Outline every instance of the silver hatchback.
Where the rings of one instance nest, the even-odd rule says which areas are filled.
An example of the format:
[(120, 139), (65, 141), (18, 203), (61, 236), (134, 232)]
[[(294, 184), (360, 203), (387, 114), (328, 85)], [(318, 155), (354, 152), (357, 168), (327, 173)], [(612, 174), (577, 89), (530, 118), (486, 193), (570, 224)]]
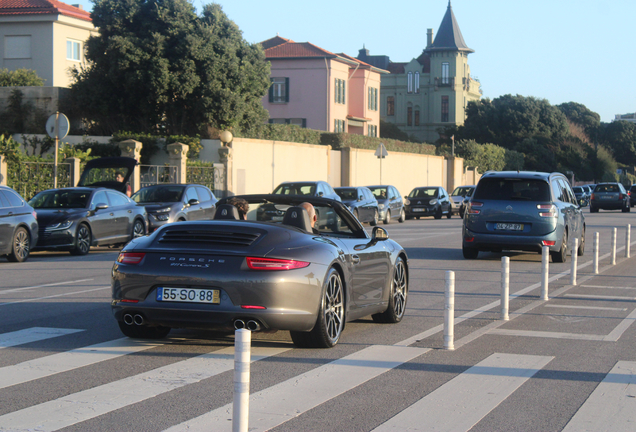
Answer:
[(579, 239), (577, 254), (582, 257), (585, 246), (585, 218), (566, 177), (559, 173), (519, 172), (489, 172), (482, 176), (468, 205), (464, 219), (462, 241), (463, 256), (467, 259), (475, 259), (480, 251), (500, 252), (504, 250), (515, 250), (541, 252), (543, 246), (548, 246), (553, 262), (564, 262), (575, 238)]

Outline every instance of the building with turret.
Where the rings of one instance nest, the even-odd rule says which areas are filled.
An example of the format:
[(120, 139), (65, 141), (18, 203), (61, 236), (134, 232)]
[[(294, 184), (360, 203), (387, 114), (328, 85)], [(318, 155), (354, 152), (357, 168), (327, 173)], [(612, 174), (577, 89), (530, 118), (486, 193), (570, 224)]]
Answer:
[(435, 142), (439, 137), (438, 130), (450, 126), (463, 124), (465, 119), (465, 110), (468, 102), (480, 100), (481, 94), (480, 83), (472, 77), (468, 61), (468, 54), (475, 52), (466, 45), (449, 1), (448, 7), (435, 38), (432, 29), (427, 30), (427, 46), (419, 56), (406, 63), (391, 62), (388, 56), (383, 55), (371, 56), (366, 48), (359, 51), (358, 59), (366, 63), (390, 71), (381, 77), (381, 104), (380, 111), (381, 119), (394, 124), (406, 133), (426, 142)]

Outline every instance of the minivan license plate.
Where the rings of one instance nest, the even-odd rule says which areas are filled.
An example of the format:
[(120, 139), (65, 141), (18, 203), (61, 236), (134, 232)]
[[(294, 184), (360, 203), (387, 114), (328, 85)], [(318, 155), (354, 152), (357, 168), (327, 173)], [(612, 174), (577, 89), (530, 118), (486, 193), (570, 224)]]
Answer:
[(199, 303), (220, 304), (220, 290), (189, 288), (178, 288), (158, 287), (156, 299), (161, 302), (180, 302)]
[(500, 230), (518, 231), (522, 231), (523, 229), (523, 224), (507, 223), (497, 223), (495, 229)]

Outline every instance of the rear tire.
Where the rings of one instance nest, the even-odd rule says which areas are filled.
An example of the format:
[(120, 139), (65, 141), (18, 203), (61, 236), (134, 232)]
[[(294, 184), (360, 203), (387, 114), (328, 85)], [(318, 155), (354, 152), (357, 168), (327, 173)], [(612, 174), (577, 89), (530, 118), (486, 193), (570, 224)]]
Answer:
[(478, 258), (479, 250), (475, 248), (470, 248), (463, 246), (462, 245), (462, 249), (463, 257), (466, 259), (474, 259)]
[(447, 217), (449, 220), (452, 216), (452, 209), (449, 209), (447, 216)]
[(11, 252), (7, 256), (8, 261), (13, 262), (23, 262), (27, 260), (30, 252), (30, 237), (27, 231), (24, 227), (19, 227), (15, 232), (12, 241), (12, 245)]
[(385, 224), (389, 224), (391, 219), (390, 210), (387, 210), (383, 223)]
[(378, 223), (378, 217), (379, 219), (378, 211), (376, 208), (374, 211), (374, 217), (372, 221), (370, 223), (371, 226), (376, 226)]
[(567, 239), (568, 241), (567, 231), (565, 231), (560, 250), (555, 252), (550, 252), (550, 254), (554, 263), (563, 263), (567, 262)]
[(402, 208), (399, 219), (398, 220), (399, 223), (403, 223), (406, 219), (405, 212), (406, 211)]
[(389, 295), (389, 300), (387, 308), (384, 312), (372, 315), (373, 321), (377, 323), (397, 323), (401, 321), (404, 316), (408, 292), (408, 278), (405, 265), (402, 258), (398, 258), (394, 268), (394, 272), (391, 284), (391, 289)]
[(442, 217), (442, 212), (441, 205), (436, 212), (434, 216), (435, 219), (441, 219)]
[(331, 268), (327, 275), (318, 316), (313, 329), (309, 332), (290, 331), (291, 338), (295, 345), (302, 348), (331, 348), (337, 344), (345, 326), (345, 308), (344, 300), (345, 296), (344, 289), (340, 275), (337, 270)]
[(122, 333), (126, 336), (130, 338), (149, 339), (161, 339), (166, 337), (169, 333), (171, 331), (171, 327), (156, 326), (134, 325), (128, 325), (122, 322), (118, 322), (119, 327)]

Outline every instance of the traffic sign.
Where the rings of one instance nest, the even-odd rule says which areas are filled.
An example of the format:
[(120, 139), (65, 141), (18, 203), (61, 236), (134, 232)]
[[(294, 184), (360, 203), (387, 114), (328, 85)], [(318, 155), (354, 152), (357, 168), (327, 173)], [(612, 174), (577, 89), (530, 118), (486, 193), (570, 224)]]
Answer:
[(378, 158), (384, 158), (388, 156), (388, 153), (383, 143), (380, 143), (377, 148), (375, 152), (375, 156)]
[(46, 129), (47, 133), (51, 138), (56, 139), (61, 139), (65, 138), (68, 134), (70, 129), (70, 124), (68, 118), (64, 114), (60, 113), (56, 113), (51, 115), (48, 119), (46, 125)]

